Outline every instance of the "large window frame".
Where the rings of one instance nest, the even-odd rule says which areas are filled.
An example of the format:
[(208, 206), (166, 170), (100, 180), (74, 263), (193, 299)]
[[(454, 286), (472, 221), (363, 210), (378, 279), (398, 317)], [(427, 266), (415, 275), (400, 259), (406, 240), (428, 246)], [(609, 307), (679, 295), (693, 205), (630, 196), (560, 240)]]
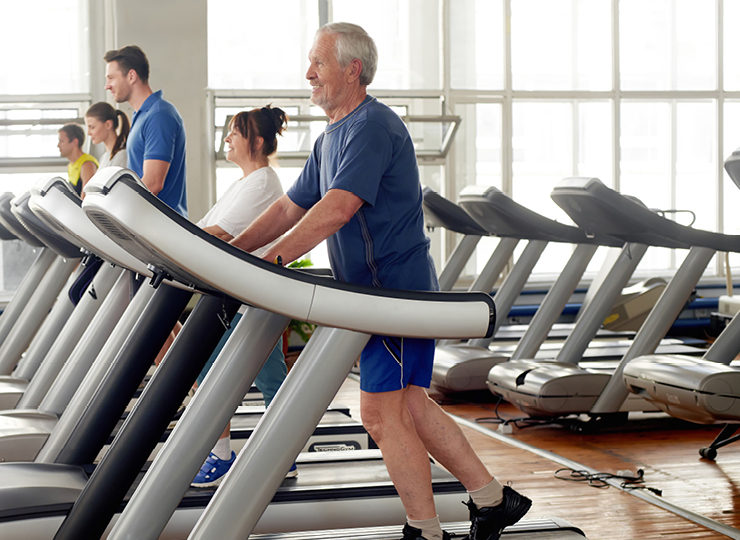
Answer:
[[(714, 137), (716, 146), (715, 170), (712, 176), (716, 193), (714, 213), (715, 217), (714, 230), (724, 233), (725, 225), (724, 192), (726, 180), (722, 165), (726, 156), (733, 148), (727, 148), (724, 133), (724, 105), (726, 101), (740, 101), (740, 91), (728, 91), (724, 89), (723, 71), (724, 59), (724, 26), (723, 15), (725, 0), (714, 0), (708, 8), (715, 10), (716, 60), (716, 88), (709, 90), (622, 90), (620, 80), (620, 0), (609, 0), (612, 86), (610, 90), (515, 90), (512, 81), (512, 37), (509, 31), (513, 0), (502, 0), (503, 29), (491, 28), (492, 33), (500, 30), (503, 37), (504, 88), (492, 90), (452, 88), (451, 79), (451, 14), (456, 0), (441, 0), (440, 34), (442, 70), (442, 87), (438, 90), (389, 90), (371, 87), (370, 92), (385, 102), (397, 104), (419, 97), (438, 99), (440, 104), (439, 114), (459, 115), (464, 106), (479, 104), (494, 104), (501, 109), (500, 188), (509, 195), (515, 191), (513, 129), (515, 104), (522, 102), (570, 102), (575, 103), (608, 102), (611, 109), (611, 159), (608, 183), (618, 190), (621, 186), (621, 136), (622, 108), (625, 103), (642, 101), (668, 103), (674, 112), (677, 103), (710, 102), (715, 104), (716, 117)], [(475, 159), (474, 152), (464, 152), (464, 158), (454, 151), (443, 157), (431, 163), (440, 167), (442, 180), (439, 189), (442, 194), (454, 200), (465, 185), (473, 182), (459, 173), (462, 159)], [(209, 92), (209, 106), (212, 115), (218, 98), (229, 97), (270, 99), (279, 104), (280, 99), (308, 101), (306, 91), (236, 91), (225, 89), (214, 89)], [(445, 260), (459, 240), (453, 232), (433, 235), (438, 264)], [(716, 257), (704, 280), (719, 280), (726, 274), (722, 258)], [(332, 20), (331, 0), (318, 0), (320, 25)], [(667, 266), (659, 271), (664, 275), (672, 275), (683, 256), (673, 253)], [(541, 273), (532, 275), (532, 281), (547, 283), (555, 278), (555, 274)], [(676, 202), (676, 171), (673, 165), (670, 175), (672, 204)], [(301, 160), (295, 156), (280, 162), (288, 166), (301, 166)], [(216, 162), (214, 153), (214, 161), (211, 192), (215, 197), (215, 169), (226, 164)], [(578, 159), (575, 143), (572, 157), (573, 175), (577, 175)], [(671, 143), (671, 160), (675, 165), (676, 136), (674, 131)], [(575, 111), (573, 140), (577, 140), (577, 115)], [(469, 266), (470, 274), (477, 270)], [(675, 112), (670, 116), (675, 122)], [(465, 119), (460, 129), (465, 129)]]
[[(623, 103), (630, 101), (657, 101), (669, 103), (672, 109), (671, 117), (675, 120), (675, 105), (679, 102), (705, 102), (710, 99), (716, 106), (715, 136), (716, 144), (716, 168), (714, 175), (716, 194), (714, 231), (724, 232), (724, 193), (725, 175), (722, 164), (734, 148), (726, 148), (724, 136), (724, 102), (738, 99), (740, 92), (725, 90), (723, 76), (724, 52), (723, 0), (715, 0), (712, 4), (715, 10), (716, 60), (716, 88), (711, 90), (695, 90), (628, 91), (620, 89), (619, 32), (619, 0), (611, 0), (612, 86), (612, 90), (598, 91), (568, 91), (564, 90), (542, 91), (514, 90), (512, 83), (512, 38), (510, 32), (504, 32), (504, 74), (505, 88), (498, 90), (463, 90), (450, 88), (449, 59), (450, 12), (455, 0), (444, 0), (445, 20), (445, 94), (450, 110), (454, 113), (458, 104), (465, 105), (480, 103), (499, 103), (502, 109), (501, 138), (502, 190), (510, 195), (513, 190), (513, 148), (512, 139), (513, 123), (512, 110), (517, 101), (546, 102), (576, 100), (580, 102), (609, 100), (612, 108), (612, 148), (611, 173), (614, 189), (620, 190), (621, 168), (621, 111)], [(725, 274), (724, 257), (716, 256), (705, 281), (719, 281)], [(454, 163), (449, 163), (450, 170), (447, 196), (454, 199), (462, 184), (455, 174), (457, 168)], [(672, 254), (670, 266), (661, 271), (664, 275), (673, 273), (683, 257)], [(504, 21), (510, 21), (512, 0), (503, 0)], [(675, 205), (676, 181), (675, 165), (671, 173), (671, 200)], [(551, 281), (556, 276), (547, 274), (532, 275), (534, 281)], [(672, 131), (671, 152), (675, 152), (676, 133)], [(445, 250), (448, 254), (452, 246), (446, 246)]]

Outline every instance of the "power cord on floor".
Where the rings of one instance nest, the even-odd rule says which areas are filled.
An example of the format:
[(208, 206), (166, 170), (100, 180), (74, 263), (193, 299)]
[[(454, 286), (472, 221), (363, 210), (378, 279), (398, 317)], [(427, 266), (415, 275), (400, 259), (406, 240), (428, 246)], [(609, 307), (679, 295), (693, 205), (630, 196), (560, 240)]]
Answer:
[(483, 417), (475, 419), (475, 422), (480, 424), (489, 423), (500, 424), (499, 431), (506, 431), (507, 426), (510, 433), (511, 425), (520, 429), (540, 425), (546, 425), (554, 423), (552, 419), (542, 419), (527, 417), (508, 419), (501, 417), (499, 413), (499, 406), (503, 401), (503, 397), (500, 396), (495, 406), (494, 411), (494, 417)]
[(555, 473), (555, 477), (564, 481), (579, 482), (586, 482), (589, 486), (599, 488), (608, 488), (610, 485), (607, 480), (623, 480), (619, 487), (625, 490), (643, 489), (651, 492), (658, 496), (662, 496), (662, 490), (645, 485), (644, 474), (644, 469), (638, 469), (635, 475), (630, 471), (619, 471), (615, 474), (601, 472), (597, 473), (593, 473), (583, 470), (577, 470), (570, 468), (560, 468)]

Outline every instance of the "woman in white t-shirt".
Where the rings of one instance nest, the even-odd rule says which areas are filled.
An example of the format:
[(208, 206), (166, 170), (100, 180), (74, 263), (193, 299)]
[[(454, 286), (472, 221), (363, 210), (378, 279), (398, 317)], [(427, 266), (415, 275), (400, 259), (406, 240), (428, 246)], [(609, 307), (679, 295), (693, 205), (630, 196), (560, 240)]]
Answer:
[(125, 168), (127, 164), (126, 142), (130, 129), (130, 123), (125, 113), (114, 108), (108, 102), (99, 102), (92, 105), (85, 114), (85, 120), (92, 143), (97, 144), (102, 142), (105, 146), (106, 151), (99, 161), (99, 169), (113, 165)]
[[(277, 150), (277, 135), (281, 135), (287, 122), (287, 116), (281, 109), (268, 106), (235, 115), (229, 125), (230, 132), (226, 138), (226, 159), (242, 168), (243, 177), (232, 185), (197, 225), (206, 231), (228, 242), (249, 226), (253, 220), (284, 194), (277, 173), (269, 166), (270, 158)], [(230, 447), (230, 423), (222, 434), (192, 483), (193, 487), (206, 487), (218, 485), (237, 457)], [(267, 407), (287, 374), (282, 347), (280, 339), (254, 382), (264, 397)], [(197, 383), (201, 383), (231, 332), (227, 331), (198, 378)], [(252, 253), (258, 256), (267, 251), (268, 245)], [(298, 473), (294, 464), (288, 476), (294, 476)], [(241, 315), (237, 314), (231, 325), (232, 329)]]

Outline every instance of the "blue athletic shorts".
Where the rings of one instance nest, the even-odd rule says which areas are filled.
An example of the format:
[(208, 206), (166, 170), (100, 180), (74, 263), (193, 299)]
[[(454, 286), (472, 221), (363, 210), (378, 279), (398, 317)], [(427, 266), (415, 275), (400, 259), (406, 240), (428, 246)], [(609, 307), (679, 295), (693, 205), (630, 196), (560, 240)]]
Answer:
[(361, 355), (360, 364), (360, 382), (361, 390), (374, 393), (400, 390), (411, 384), (417, 386), (428, 388), (431, 382), (435, 345), (435, 341), (431, 339), (405, 338), (381, 336), (372, 336)]

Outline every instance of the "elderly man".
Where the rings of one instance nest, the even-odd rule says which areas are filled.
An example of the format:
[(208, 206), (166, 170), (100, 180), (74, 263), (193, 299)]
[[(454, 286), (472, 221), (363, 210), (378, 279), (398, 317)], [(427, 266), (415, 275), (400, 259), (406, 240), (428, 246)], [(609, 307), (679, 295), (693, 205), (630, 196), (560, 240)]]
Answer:
[[(360, 26), (344, 23), (335, 23), (319, 28), (309, 55), (310, 66), (306, 75), (312, 86), (312, 102), (324, 109), (330, 120), (295, 185), (231, 243), (247, 251), (255, 250), (290, 230), (263, 255), (266, 260), (292, 261), (327, 239), (335, 279), (366, 285), (411, 290), (438, 290), (436, 274), (429, 252), (429, 241), (424, 232), (421, 190), (413, 142), (400, 117), (365, 92), (376, 72), (377, 54), (374, 42)], [(425, 393), (431, 381), (434, 341), (373, 336), (361, 356), (361, 414), (364, 425), (381, 449), (388, 470), (406, 510), (408, 519), (403, 531), (403, 539), (442, 540), (450, 535), (442, 531), (434, 505), (428, 453), (458, 478), (470, 493), (471, 540), (496, 540), (505, 526), (515, 523), (528, 511), (532, 501), (496, 481), (479, 459), (456, 423)]]

